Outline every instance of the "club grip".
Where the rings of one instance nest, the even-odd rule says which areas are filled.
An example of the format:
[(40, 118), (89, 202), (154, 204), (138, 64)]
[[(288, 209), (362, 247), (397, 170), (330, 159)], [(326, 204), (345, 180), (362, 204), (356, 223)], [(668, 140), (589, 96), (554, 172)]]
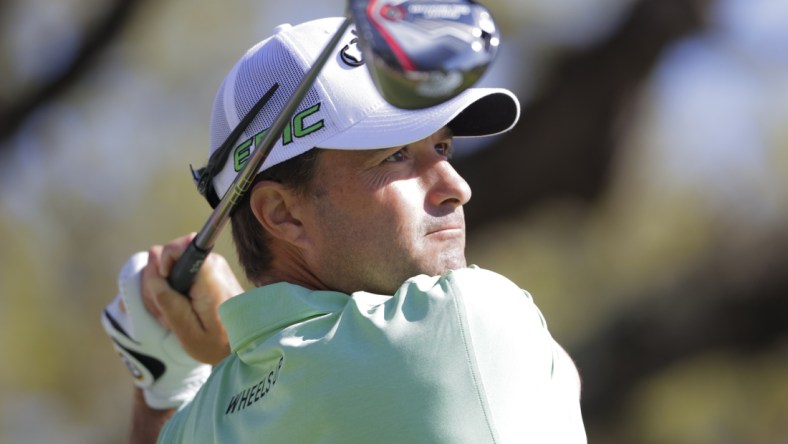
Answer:
[(193, 240), (184, 253), (175, 264), (168, 278), (168, 282), (172, 288), (189, 298), (189, 291), (196, 278), (196, 276), (200, 269), (204, 260), (210, 252), (210, 249), (204, 250), (196, 246)]

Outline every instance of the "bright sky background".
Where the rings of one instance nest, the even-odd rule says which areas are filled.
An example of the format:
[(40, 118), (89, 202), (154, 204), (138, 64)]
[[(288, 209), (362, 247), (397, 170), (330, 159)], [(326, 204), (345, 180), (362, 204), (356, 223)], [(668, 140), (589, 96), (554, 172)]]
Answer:
[[(650, 87), (656, 111), (649, 130), (654, 138), (649, 165), (655, 180), (666, 181), (673, 187), (698, 189), (719, 208), (737, 211), (756, 221), (768, 222), (785, 215), (785, 181), (780, 172), (786, 165), (777, 163), (785, 160), (785, 143), (788, 120), (788, 2), (781, 0), (723, 0), (712, 19), (714, 32), (685, 40), (667, 54)], [(775, 142), (782, 136), (782, 144)]]

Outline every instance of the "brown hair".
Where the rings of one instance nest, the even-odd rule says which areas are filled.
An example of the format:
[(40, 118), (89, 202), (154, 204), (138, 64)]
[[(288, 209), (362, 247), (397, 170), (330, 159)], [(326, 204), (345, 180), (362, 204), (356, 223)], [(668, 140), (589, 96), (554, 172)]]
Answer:
[[(266, 272), (270, 268), (272, 259), (268, 244), (270, 240), (270, 236), (259, 222), (251, 209), (249, 201), (251, 192), (246, 194), (231, 217), (233, 239), (238, 256), (239, 262), (250, 282), (259, 286)], [(320, 149), (311, 149), (297, 156), (270, 168), (257, 175), (250, 189), (257, 183), (263, 180), (272, 180), (278, 182), (299, 193), (306, 193), (309, 189), (316, 170)]]

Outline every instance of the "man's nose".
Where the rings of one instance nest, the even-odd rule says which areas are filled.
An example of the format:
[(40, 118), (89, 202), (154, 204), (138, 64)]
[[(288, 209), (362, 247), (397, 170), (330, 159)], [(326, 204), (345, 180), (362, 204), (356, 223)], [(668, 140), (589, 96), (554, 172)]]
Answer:
[(450, 205), (459, 206), (466, 204), (471, 198), (471, 189), (469, 185), (446, 159), (442, 159), (434, 162), (431, 166), (429, 173), (429, 195), (430, 203), (436, 206)]

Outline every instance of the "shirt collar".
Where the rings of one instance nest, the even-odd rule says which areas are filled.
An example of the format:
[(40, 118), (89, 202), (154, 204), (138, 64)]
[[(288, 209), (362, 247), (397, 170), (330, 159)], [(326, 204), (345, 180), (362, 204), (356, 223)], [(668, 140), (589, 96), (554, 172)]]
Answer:
[(280, 282), (251, 290), (226, 301), (219, 307), (219, 313), (227, 332), (232, 352), (235, 353), (253, 339), (262, 339), (290, 325), (315, 317), (340, 311), (346, 304), (350, 296), (341, 292), (329, 291), (316, 291), (285, 282)]

